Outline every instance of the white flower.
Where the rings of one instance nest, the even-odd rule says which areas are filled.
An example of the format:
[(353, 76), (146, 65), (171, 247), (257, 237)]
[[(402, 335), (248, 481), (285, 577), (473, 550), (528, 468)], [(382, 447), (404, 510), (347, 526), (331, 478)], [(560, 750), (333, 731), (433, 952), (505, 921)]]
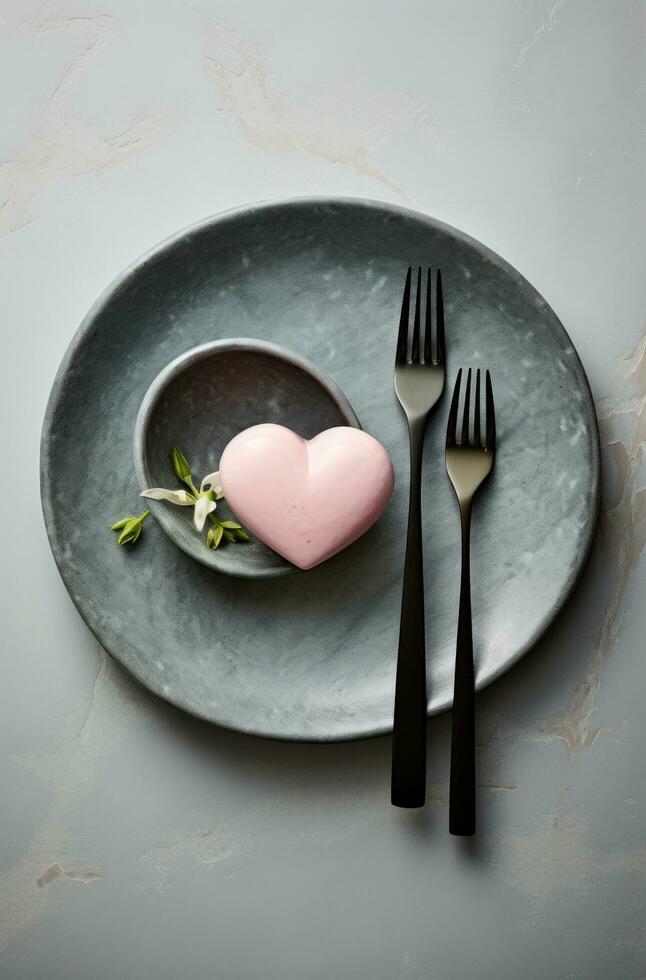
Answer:
[(199, 497), (195, 505), (193, 522), (195, 527), (198, 532), (202, 532), (208, 514), (212, 512), (216, 509), (216, 502), (205, 495)]
[(215, 496), (215, 499), (221, 499), (224, 495), (219, 479), (219, 471), (206, 475), (203, 479), (200, 488), (200, 493), (209, 492), (213, 492)]
[(199, 492), (195, 495), (185, 490), (169, 490), (161, 488), (149, 488), (141, 493), (142, 497), (158, 500), (164, 500), (179, 506), (194, 506), (193, 522), (197, 531), (201, 533), (208, 515), (216, 509), (216, 500), (224, 496), (219, 480), (219, 473), (215, 472), (204, 477)]
[(150, 488), (141, 493), (142, 497), (158, 500), (166, 500), (180, 506), (193, 506), (196, 501), (193, 495), (184, 490), (169, 490), (161, 488)]

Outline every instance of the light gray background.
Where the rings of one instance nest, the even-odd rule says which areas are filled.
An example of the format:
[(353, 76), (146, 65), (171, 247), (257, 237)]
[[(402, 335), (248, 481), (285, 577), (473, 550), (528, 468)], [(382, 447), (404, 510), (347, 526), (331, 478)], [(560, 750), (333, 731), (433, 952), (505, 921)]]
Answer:
[[(343, 3), (85, 0), (5, 1), (0, 8), (0, 77), (3, 94), (0, 181), (3, 490), (1, 739), (0, 974), (3, 978), (303, 978), (603, 980), (646, 977), (646, 847), (644, 843), (644, 568), (640, 558), (646, 535), (643, 141), (643, 12), (639, 3), (584, 0)], [(429, 807), (415, 814), (393, 810), (388, 803), (389, 739), (330, 746), (272, 744), (216, 730), (184, 717), (139, 689), (97, 648), (68, 598), (50, 555), (39, 510), (38, 435), (50, 384), (72, 333), (97, 294), (130, 260), (175, 229), (235, 203), (298, 194), (341, 193), (407, 203), (466, 230), (514, 263), (551, 303), (574, 338), (598, 401), (604, 447), (604, 503), (599, 533), (587, 574), (564, 615), (531, 655), (480, 698), (480, 836), (472, 847), (447, 834), (448, 718), (429, 724)]]

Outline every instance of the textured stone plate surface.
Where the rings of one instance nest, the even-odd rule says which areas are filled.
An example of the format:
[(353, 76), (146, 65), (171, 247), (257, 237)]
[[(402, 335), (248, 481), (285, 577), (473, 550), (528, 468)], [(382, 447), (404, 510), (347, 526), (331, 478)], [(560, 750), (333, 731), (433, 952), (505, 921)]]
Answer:
[[(54, 555), (75, 604), (104, 647), (152, 691), (199, 716), (247, 732), (290, 739), (327, 740), (366, 736), (390, 730), (391, 724), (408, 485), (406, 427), (392, 388), (393, 353), (405, 268), (409, 263), (441, 265), (445, 284), (449, 389), (459, 366), (487, 366), (492, 371), (498, 427), (496, 470), (475, 504), (472, 539), (473, 611), (478, 686), (489, 683), (530, 648), (564, 603), (585, 561), (598, 510), (599, 458), (597, 424), (585, 373), (569, 338), (551, 308), (511, 266), (474, 240), (421, 214), (374, 202), (298, 200), (239, 209), (211, 219), (160, 245), (118, 279), (91, 310), (71, 344), (55, 381), (44, 425), (41, 460), (43, 509)], [(142, 397), (159, 371), (174, 358), (200, 343), (233, 336), (269, 339), (303, 355), (336, 381), (356, 410), (364, 428), (382, 441), (392, 456), (398, 484), (390, 506), (376, 527), (349, 549), (310, 572), (277, 580), (244, 580), (223, 576), (191, 560), (152, 525), (133, 552), (116, 546), (107, 528), (113, 519), (138, 508), (138, 487), (132, 464), (133, 428)], [(430, 713), (450, 705), (459, 572), (459, 520), (452, 489), (444, 471), (443, 442), (449, 398), (445, 396), (428, 429), (423, 486)]]
[[(359, 420), (341, 391), (306, 360), (271, 343), (239, 339), (202, 344), (177, 358), (161, 371), (146, 393), (135, 424), (134, 451), (135, 468), (141, 488), (180, 486), (169, 463), (169, 448), (179, 444), (189, 460), (198, 486), (203, 476), (218, 469), (221, 454), (229, 441), (242, 430), (269, 420), (297, 431), (304, 438), (310, 439), (323, 430), (337, 426), (360, 427)], [(176, 545), (199, 562), (221, 573), (248, 578), (272, 578), (298, 573), (296, 567), (255, 538), (245, 545), (222, 546), (216, 550), (206, 547), (204, 534), (198, 536), (193, 527), (193, 509), (150, 500), (146, 505)], [(222, 519), (232, 516), (223, 500), (216, 511)]]

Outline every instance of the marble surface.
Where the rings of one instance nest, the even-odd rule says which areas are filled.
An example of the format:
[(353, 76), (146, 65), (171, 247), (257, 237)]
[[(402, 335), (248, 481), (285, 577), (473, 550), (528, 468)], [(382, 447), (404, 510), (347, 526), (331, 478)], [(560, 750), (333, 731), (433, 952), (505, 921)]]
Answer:
[[(646, 975), (644, 810), (644, 612), (646, 336), (644, 332), (641, 5), (573, 0), (373, 4), (368, 25), (363, 5), (232, 2), (12, 2), (0, 10), (4, 92), (0, 211), (4, 383), (0, 392), (11, 519), (3, 525), (2, 753), (3, 829), (0, 851), (0, 976), (8, 978), (368, 978), (432, 980), (456, 978), (637, 980)], [(602, 519), (589, 566), (567, 610), (533, 652), (479, 698), (481, 835), (470, 849), (447, 837), (448, 718), (440, 716), (429, 724), (429, 808), (417, 814), (393, 810), (388, 803), (389, 740), (323, 746), (275, 744), (216, 730), (166, 706), (134, 685), (98, 647), (73, 608), (51, 558), (39, 512), (38, 443), (49, 388), (72, 333), (100, 291), (130, 261), (180, 226), (244, 201), (311, 193), (349, 194), (407, 203), (465, 230), (514, 262), (562, 318), (588, 371), (601, 423), (603, 450)]]

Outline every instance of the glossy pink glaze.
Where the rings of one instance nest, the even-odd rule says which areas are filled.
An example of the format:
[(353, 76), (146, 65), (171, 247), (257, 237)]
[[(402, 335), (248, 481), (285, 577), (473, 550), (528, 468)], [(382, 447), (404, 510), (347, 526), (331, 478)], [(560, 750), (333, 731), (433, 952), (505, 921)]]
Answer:
[(226, 447), (220, 461), (220, 480), (226, 499), (235, 515), (254, 535), (302, 570), (314, 567), (352, 543), (374, 524), (386, 507), (394, 486), (394, 474), (390, 457), (380, 443), (362, 430), (346, 427), (332, 428), (307, 441), (289, 429), (276, 424), (261, 424), (240, 432)]

